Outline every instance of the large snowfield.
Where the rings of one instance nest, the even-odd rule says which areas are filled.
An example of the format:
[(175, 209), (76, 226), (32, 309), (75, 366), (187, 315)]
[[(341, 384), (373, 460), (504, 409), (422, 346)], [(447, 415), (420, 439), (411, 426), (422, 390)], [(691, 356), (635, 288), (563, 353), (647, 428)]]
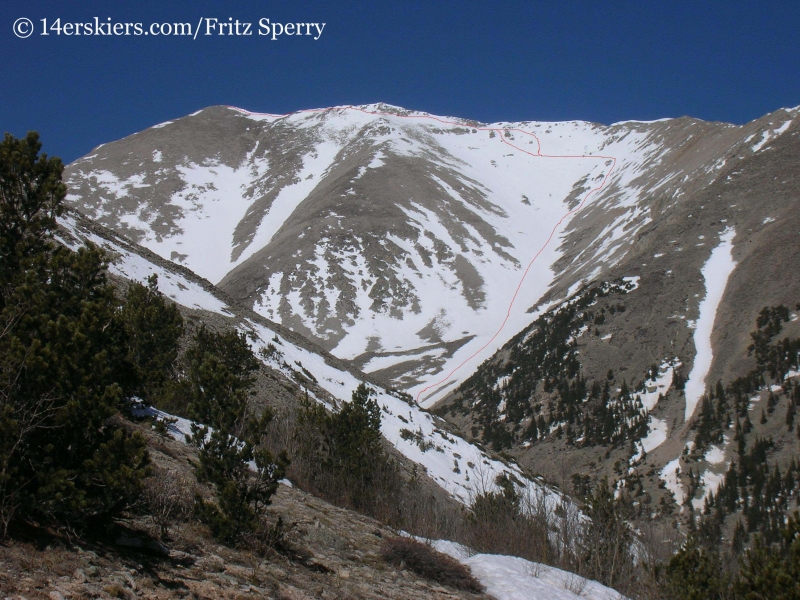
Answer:
[[(618, 264), (650, 217), (642, 199), (676, 185), (679, 172), (658, 171), (664, 157), (663, 135), (674, 122), (623, 122), (608, 127), (581, 121), (478, 124), (379, 104), (301, 111), (286, 115), (266, 115), (228, 106), (231, 119), (245, 120), (248, 134), (270, 136), (273, 130), (291, 136), (298, 157), (290, 178), (282, 177), (281, 165), (271, 164), (255, 143), (239, 165), (226, 164), (209, 146), (207, 158), (172, 156), (176, 163), (165, 168), (165, 155), (156, 147), (135, 175), (115, 176), (100, 158), (106, 147), (74, 163), (76, 181), (89, 181), (106, 198), (121, 198), (164, 180), (182, 182), (168, 202), (176, 226), (165, 232), (157, 210), (123, 207), (118, 223), (142, 234), (141, 244), (165, 258), (178, 261), (215, 284), (270, 244), (332, 172), (350, 179), (341, 201), (345, 203), (362, 181), (405, 160), (424, 160), (427, 166), (421, 177), (436, 191), (437, 199), (403, 195), (387, 181), (380, 202), (396, 204), (404, 216), (404, 235), (388, 230), (379, 242), (392, 258), (385, 265), (392, 278), (414, 301), (397, 311), (375, 305), (374, 291), (386, 283), (386, 273), (376, 273), (363, 254), (366, 237), (341, 246), (333, 238), (347, 232), (347, 217), (333, 210), (325, 217), (335, 223), (330, 237), (323, 233), (313, 239), (313, 256), (272, 273), (265, 285), (253, 291), (254, 310), (288, 326), (298, 323), (322, 340), (331, 336), (329, 318), (335, 306), (347, 306), (350, 317), (341, 320), (332, 353), (346, 360), (377, 351), (362, 367), (367, 373), (408, 365), (406, 390), (427, 408), (439, 400), (542, 311), (530, 311), (555, 284), (554, 264), (565, 254), (562, 245), (575, 220), (598, 219), (602, 226), (593, 230), (593, 238), (572, 262), (591, 281)], [(366, 146), (372, 152), (355, 171), (338, 171), (351, 154)], [(256, 198), (272, 185), (277, 193), (267, 208), (256, 208)], [(431, 343), (431, 332), (444, 342), (462, 344), (449, 353)], [(237, 228), (247, 221), (257, 223), (250, 237), (237, 237)], [(763, 134), (771, 139), (785, 131), (786, 119)], [(342, 295), (341, 277), (351, 280), (353, 297)], [(100, 220), (111, 214), (102, 202), (92, 217)], [(179, 123), (165, 123), (156, 130), (166, 135)], [(692, 177), (711, 177), (715, 168), (704, 168)]]

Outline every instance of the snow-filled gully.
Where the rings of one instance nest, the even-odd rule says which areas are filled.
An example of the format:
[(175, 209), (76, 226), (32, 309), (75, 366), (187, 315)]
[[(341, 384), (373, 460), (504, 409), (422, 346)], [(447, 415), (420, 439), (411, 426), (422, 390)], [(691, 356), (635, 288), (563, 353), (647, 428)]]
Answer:
[(686, 405), (685, 410), (685, 420), (688, 421), (693, 415), (700, 399), (705, 392), (706, 381), (713, 359), (711, 337), (718, 309), (730, 276), (735, 267), (732, 251), (735, 232), (733, 228), (727, 228), (720, 236), (720, 243), (713, 251), (701, 271), (707, 293), (699, 306), (699, 315), (694, 333), (694, 342), (696, 353), (693, 365), (685, 386)]

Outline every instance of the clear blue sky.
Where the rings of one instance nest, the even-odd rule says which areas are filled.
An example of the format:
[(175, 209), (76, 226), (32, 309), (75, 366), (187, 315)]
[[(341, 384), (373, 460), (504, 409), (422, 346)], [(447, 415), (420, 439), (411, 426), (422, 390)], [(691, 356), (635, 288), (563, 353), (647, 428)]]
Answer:
[[(178, 0), (142, 1), (4, 0), (0, 5), (0, 129), (20, 136), (32, 128), (40, 132), (47, 152), (68, 162), (109, 141), (214, 104), (231, 104), (255, 111), (287, 112), (303, 108), (382, 101), (409, 108), (485, 121), (585, 119), (598, 122), (683, 116), (743, 123), (780, 107), (800, 105), (800, 2), (629, 1), (574, 2), (434, 0), (329, 2), (276, 0), (228, 1)], [(128, 37), (41, 35), (41, 19), (60, 19), (62, 23), (111, 19), (115, 22), (190, 22), (194, 27), (203, 16), (254, 22), (254, 34), (261, 17), (274, 22), (326, 22), (321, 39), (220, 36), (176, 37), (134, 36)], [(15, 37), (12, 27), (20, 16), (29, 18), (37, 29), (26, 40)]]

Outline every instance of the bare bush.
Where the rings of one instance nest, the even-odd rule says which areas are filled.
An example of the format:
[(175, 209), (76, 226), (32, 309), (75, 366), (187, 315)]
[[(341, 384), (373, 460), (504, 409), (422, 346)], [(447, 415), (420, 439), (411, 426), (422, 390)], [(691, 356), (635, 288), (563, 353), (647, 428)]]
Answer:
[(329, 441), (324, 434), (324, 420), (319, 408), (302, 399), (298, 408), (286, 407), (276, 414), (267, 429), (266, 444), (268, 448), (286, 448), (291, 456), (291, 462), (287, 470), (288, 478), (303, 490), (318, 496), (333, 504), (364, 513), (397, 529), (402, 529), (427, 538), (459, 539), (464, 510), (453, 501), (429, 488), (415, 464), (409, 468), (397, 457), (389, 444), (382, 441), (383, 449), (372, 456), (368, 485), (362, 485), (329, 466)]
[(565, 573), (562, 577), (562, 584), (564, 588), (577, 596), (583, 596), (586, 590), (588, 583), (587, 579), (573, 573)]
[(448, 555), (438, 552), (429, 546), (409, 538), (398, 537), (385, 540), (381, 552), (382, 558), (391, 564), (401, 567), (405, 567), (421, 577), (452, 588), (462, 590), (481, 593), (486, 589), (474, 578), (469, 568)]
[(194, 482), (190, 477), (165, 469), (157, 469), (151, 476), (146, 479), (143, 494), (143, 499), (146, 505), (149, 516), (158, 529), (162, 540), (168, 536), (170, 527), (176, 523), (186, 520), (192, 512), (194, 495)]
[(544, 498), (523, 498), (509, 479), (501, 476), (496, 482), (495, 490), (487, 490), (488, 486), (472, 500), (469, 513), (465, 525), (465, 543), (478, 552), (496, 554), (509, 554), (521, 557), (531, 561), (552, 564), (555, 556), (549, 537), (548, 518)]
[(549, 566), (539, 562), (531, 562), (527, 567), (526, 572), (531, 576), (535, 578), (540, 578), (551, 570)]
[(273, 523), (269, 523), (264, 519), (256, 529), (244, 535), (245, 544), (259, 557), (264, 557), (274, 551), (280, 552), (284, 552), (292, 547), (289, 537), (290, 532), (285, 525), (282, 518), (280, 517)]

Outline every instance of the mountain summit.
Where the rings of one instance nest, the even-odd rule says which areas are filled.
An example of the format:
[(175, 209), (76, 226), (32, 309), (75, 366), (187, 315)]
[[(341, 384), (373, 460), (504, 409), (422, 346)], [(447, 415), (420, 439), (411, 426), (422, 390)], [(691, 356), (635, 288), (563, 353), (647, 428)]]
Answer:
[[(231, 107), (212, 107), (102, 146), (68, 167), (69, 202), (89, 217), (129, 237), (167, 259), (185, 265), (259, 313), (306, 336), (338, 356), (416, 395), (426, 406), (437, 402), (547, 307), (587, 283), (615, 276), (637, 276), (673, 248), (687, 250), (677, 259), (693, 270), (688, 279), (674, 285), (696, 289), (704, 256), (727, 227), (738, 233), (733, 243), (737, 250), (745, 231), (775, 216), (765, 202), (741, 204), (727, 223), (707, 224), (696, 198), (714, 184), (734, 185), (741, 165), (757, 160), (779, 139), (796, 137), (797, 109), (781, 110), (741, 127), (686, 118), (648, 122), (628, 121), (606, 126), (586, 122), (485, 124), (377, 104), (302, 111), (286, 115), (257, 114)], [(629, 259), (654, 232), (680, 215), (690, 225), (652, 251), (649, 265)], [(691, 323), (702, 296), (698, 291), (678, 311)]]

